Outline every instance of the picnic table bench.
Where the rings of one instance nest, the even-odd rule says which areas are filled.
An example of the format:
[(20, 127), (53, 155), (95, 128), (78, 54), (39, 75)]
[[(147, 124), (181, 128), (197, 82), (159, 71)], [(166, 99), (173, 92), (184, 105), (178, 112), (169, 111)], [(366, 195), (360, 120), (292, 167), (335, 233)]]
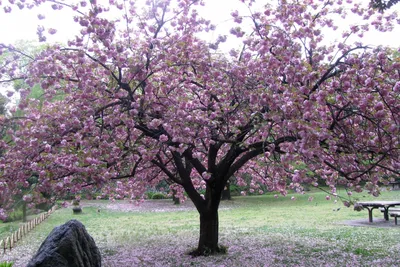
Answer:
[(399, 224), (398, 223), (397, 218), (400, 217), (400, 211), (396, 212), (392, 212), (388, 211), (390, 212), (390, 216), (393, 217), (394, 217), (395, 221), (395, 225)]
[[(397, 223), (397, 218), (400, 217), (400, 208), (392, 207), (391, 206), (388, 210), (389, 215), (395, 219), (395, 225), (399, 224)], [(385, 211), (384, 208), (378, 208), (382, 211), (380, 212), (384, 212)]]
[(393, 191), (394, 190), (400, 190), (400, 180), (392, 182), (388, 183), (391, 185)]
[[(400, 201), (367, 201), (365, 202), (358, 202), (359, 205), (368, 210), (369, 216), (369, 222), (371, 223), (373, 222), (372, 213), (373, 209), (375, 209), (379, 208), (384, 214), (384, 218), (387, 222), (389, 220), (389, 213), (391, 210), (394, 215), (396, 211), (392, 210), (395, 209), (392, 207), (396, 206), (400, 206)], [(392, 218), (393, 216), (397, 222), (397, 216), (395, 216), (390, 215)]]
[[(388, 208), (388, 212), (390, 213), (395, 212), (400, 212), (400, 208), (393, 207), (389, 207), (391, 208)], [(379, 208), (382, 213), (384, 213), (385, 209), (384, 211), (384, 208), (380, 207), (382, 208)]]

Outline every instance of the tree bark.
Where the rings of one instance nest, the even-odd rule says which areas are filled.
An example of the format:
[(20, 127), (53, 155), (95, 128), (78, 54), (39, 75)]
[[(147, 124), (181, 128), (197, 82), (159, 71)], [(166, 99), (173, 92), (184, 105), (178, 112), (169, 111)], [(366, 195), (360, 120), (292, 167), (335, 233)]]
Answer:
[(200, 234), (198, 246), (198, 251), (201, 255), (212, 254), (219, 252), (218, 240), (219, 238), (219, 230), (218, 211), (213, 212), (207, 212), (200, 215)]
[(218, 210), (222, 191), (222, 187), (217, 188), (207, 185), (205, 197), (205, 201), (201, 204), (200, 204), (198, 209), (200, 217), (200, 234), (199, 239), (198, 246), (196, 250), (190, 253), (193, 256), (206, 256), (219, 253), (223, 253), (224, 251), (219, 245), (219, 225)]
[(176, 191), (174, 190), (172, 190), (172, 199), (174, 203), (174, 205), (178, 205), (180, 204), (180, 200), (179, 197), (176, 196)]
[(233, 199), (231, 197), (230, 187), (230, 184), (228, 181), (222, 193), (221, 201), (222, 200), (229, 200)]
[(174, 205), (180, 205), (180, 199), (174, 195), (172, 197)]
[(23, 202), (22, 210), (23, 216), (22, 215), (23, 222), (27, 222), (27, 217), (26, 206), (27, 206), (26, 202)]

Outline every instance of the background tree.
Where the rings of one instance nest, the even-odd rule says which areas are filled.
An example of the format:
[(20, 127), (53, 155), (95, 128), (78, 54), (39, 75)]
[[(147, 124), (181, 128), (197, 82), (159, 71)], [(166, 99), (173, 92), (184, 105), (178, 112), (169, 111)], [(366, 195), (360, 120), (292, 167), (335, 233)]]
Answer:
[[(7, 96), (0, 95), (0, 109), (2, 116), (1, 137), (5, 143), (12, 143), (10, 136), (10, 132), (15, 132), (19, 127), (15, 120), (25, 119), (23, 110), (16, 108), (14, 103), (10, 105), (11, 112), (7, 112), (8, 110), (6, 105), (10, 102), (10, 98), (15, 97), (21, 88), (29, 88), (27, 98), (38, 101), (40, 107), (43, 100), (44, 91), (38, 84), (30, 87), (25, 83), (23, 74), (27, 65), (46, 47), (43, 45), (38, 45), (31, 41), (23, 40), (19, 40), (13, 45), (6, 46), (2, 43), (2, 47), (8, 47), (0, 57), (0, 64), (5, 69), (11, 69), (14, 71), (8, 72), (7, 79), (3, 79), (1, 83), (5, 84), (5, 89)], [(28, 204), (30, 209), (36, 209), (36, 208), (48, 210), (50, 208), (48, 203), (27, 203), (31, 201), (31, 193), (37, 182), (37, 174), (33, 172), (28, 180), (29, 185), (20, 186), (20, 190), (14, 191), (12, 195), (7, 197), (1, 206), (6, 206), (9, 211), (13, 211), (13, 215), (6, 220), (19, 220), (20, 212), (22, 212), (22, 221), (27, 222), (27, 215), (33, 210), (27, 209)], [(62, 100), (62, 94), (56, 97)], [(49, 194), (44, 197), (50, 199)], [(17, 97), (14, 101), (19, 102)], [(20, 72), (16, 74), (17, 68)], [(12, 197), (12, 201), (8, 200)]]
[(6, 114), (7, 109), (6, 104), (7, 106), (8, 101), (7, 97), (6, 97), (2, 94), (0, 94), (0, 115), (5, 116)]
[[(343, 40), (330, 44), (324, 41), (324, 31), (338, 30), (333, 18), (347, 15), (341, 1), (313, 1), (280, 1), (279, 6), (267, 5), (261, 9), (253, 9), (254, 1), (244, 1), (251, 12), (243, 17), (237, 10), (231, 14), (236, 25), (230, 30), (231, 39), (238, 39), (243, 46), (239, 49), (234, 48), (226, 55), (214, 49), (227, 38), (221, 35), (215, 44), (209, 45), (199, 37), (201, 32), (212, 30), (214, 26), (199, 16), (196, 9), (203, 1), (146, 1), (147, 8), (142, 14), (133, 2), (110, 1), (109, 5), (103, 6), (92, 0), (69, 6), (78, 13), (74, 20), (82, 26), (81, 35), (68, 42), (68, 47), (56, 45), (47, 48), (23, 69), (2, 67), (1, 78), (23, 77), (28, 86), (39, 84), (45, 93), (43, 102), (27, 98), (29, 88), (21, 89), (22, 99), (18, 107), (25, 110), (26, 120), (20, 120), (18, 130), (10, 133), (13, 141), (0, 161), (2, 175), (1, 192), (16, 192), (22, 186), (29, 186), (27, 180), (32, 172), (40, 174), (31, 201), (42, 201), (42, 194), (52, 193), (55, 197), (84, 190), (101, 188), (103, 193), (111, 198), (141, 199), (147, 188), (158, 185), (163, 178), (176, 185), (169, 187), (183, 200), (185, 191), (200, 214), (200, 234), (198, 246), (193, 256), (219, 252), (218, 235), (218, 209), (222, 192), (230, 178), (234, 176), (236, 184), (262, 194), (261, 185), (285, 195), (288, 188), (301, 190), (303, 184), (317, 185), (318, 180), (323, 180), (334, 194), (338, 184), (357, 191), (365, 189), (374, 195), (379, 195), (379, 185), (388, 183), (392, 174), (399, 174), (399, 122), (400, 104), (399, 59), (392, 56), (391, 50), (383, 47), (371, 48), (361, 43), (352, 44), (348, 40), (353, 35), (363, 36), (372, 26), (381, 31), (389, 31), (396, 19), (396, 14), (381, 15), (358, 4), (348, 5), (354, 13), (365, 19), (361, 25), (351, 25), (340, 35)], [(121, 20), (107, 19), (108, 8), (121, 9)], [(53, 9), (58, 10), (67, 5), (53, 1), (44, 1), (53, 3)], [(53, 99), (60, 90), (65, 96), (61, 99)], [(2, 51), (14, 52), (3, 44)], [(44, 29), (38, 34), (44, 40)]]
[(383, 12), (385, 10), (389, 9), (396, 4), (400, 2), (399, 0), (387, 0), (389, 1), (381, 0), (371, 0), (370, 4), (372, 8), (376, 8), (377, 9), (381, 12)]

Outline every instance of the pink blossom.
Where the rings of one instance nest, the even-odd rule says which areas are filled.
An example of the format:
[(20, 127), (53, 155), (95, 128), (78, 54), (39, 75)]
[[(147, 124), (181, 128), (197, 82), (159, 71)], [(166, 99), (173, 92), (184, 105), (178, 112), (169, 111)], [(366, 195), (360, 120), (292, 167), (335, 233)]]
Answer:
[(168, 137), (166, 135), (162, 134), (159, 139), (160, 139), (161, 142), (167, 142), (168, 141)]
[(49, 30), (48, 28), (48, 33), (53, 35), (54, 34), (58, 31), (57, 30), (52, 28), (50, 28)]
[(377, 102), (379, 103), (376, 103), (374, 108), (375, 108), (376, 111), (383, 110), (384, 106), (385, 105), (381, 102)]
[(50, 153), (51, 152), (51, 148), (52, 148), (50, 144), (46, 144), (45, 147), (45, 152)]
[(28, 202), (27, 203), (32, 201), (32, 199), (33, 199), (31, 194), (27, 194), (29, 195), (24, 195), (22, 198), (24, 202)]
[(206, 172), (202, 173), (202, 175), (203, 179), (208, 180), (211, 178), (211, 174)]

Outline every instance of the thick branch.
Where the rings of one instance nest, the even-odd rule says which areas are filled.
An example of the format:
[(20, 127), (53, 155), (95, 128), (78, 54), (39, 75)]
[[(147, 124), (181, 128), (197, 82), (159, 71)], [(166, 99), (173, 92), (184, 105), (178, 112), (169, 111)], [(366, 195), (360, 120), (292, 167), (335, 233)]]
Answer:
[(170, 179), (178, 184), (182, 185), (182, 181), (177, 178), (176, 175), (175, 175), (168, 170), (164, 164), (163, 164), (159, 161), (153, 159), (151, 162), (163, 171), (168, 177)]

